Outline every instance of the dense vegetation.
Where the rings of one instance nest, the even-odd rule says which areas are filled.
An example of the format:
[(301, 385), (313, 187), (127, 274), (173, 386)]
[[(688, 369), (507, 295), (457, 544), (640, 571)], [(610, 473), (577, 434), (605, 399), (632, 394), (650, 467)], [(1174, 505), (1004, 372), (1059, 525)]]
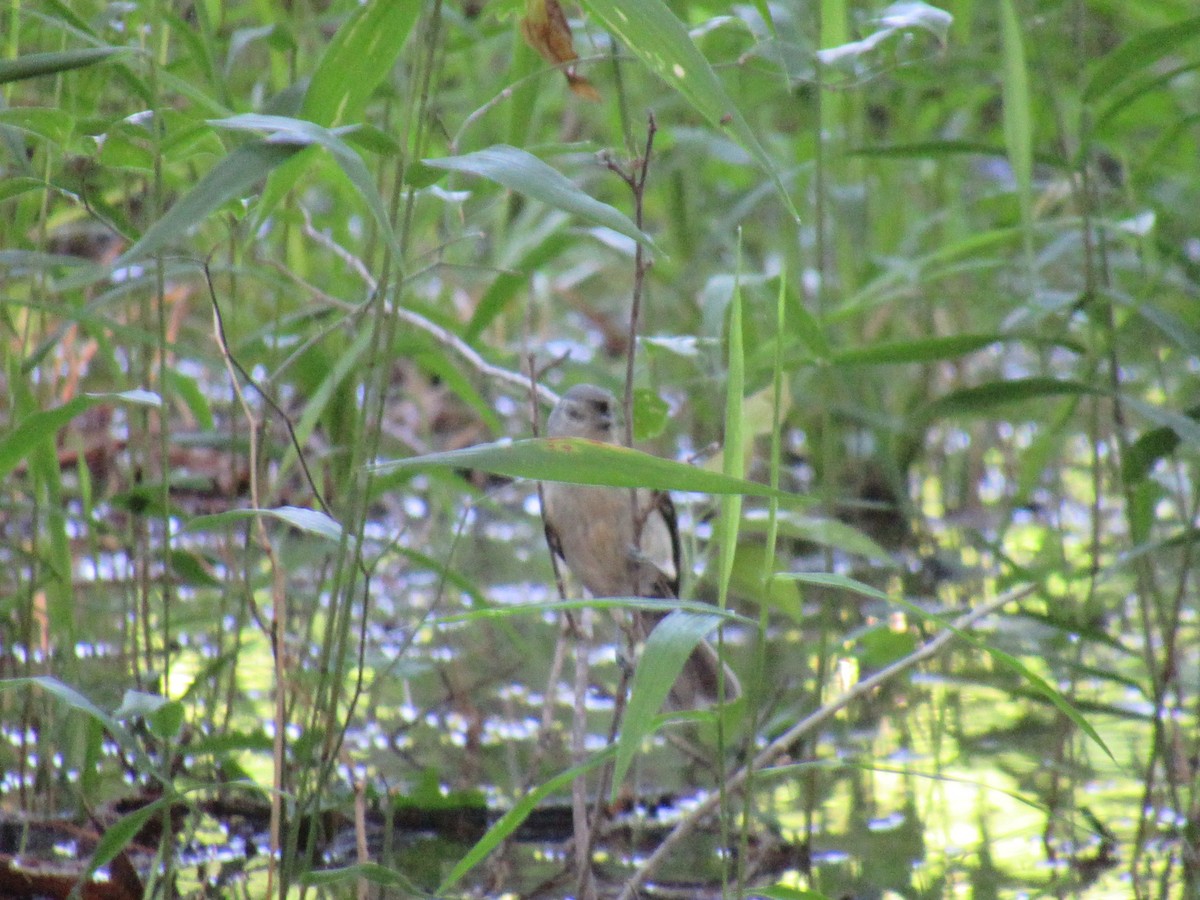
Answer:
[[(81, 855), (124, 895), (348, 895), (356, 889), (434, 894), (630, 895), (643, 878), (775, 896), (1181, 897), (1200, 889), (1200, 587), (1194, 567), (1200, 497), (1200, 23), (1191, 0), (898, 4), (585, 0), (563, 8), (538, 0), (113, 3), (37, 0), (0, 11), (0, 387), (0, 817), (26, 862), (39, 859), (33, 824), (65, 814)], [(684, 606), (637, 653), (597, 603), (562, 604), (537, 512), (536, 478), (675, 489), (689, 565)], [(626, 402), (643, 455), (530, 440), (555, 395), (578, 381), (605, 385)], [(674, 670), (703, 634), (720, 643), (746, 690), (728, 709), (656, 718)], [(575, 818), (553, 837), (520, 832), (560, 802)], [(609, 798), (630, 832), (589, 832)], [(655, 831), (659, 802), (685, 809)], [(481, 817), (439, 831), (447, 810)], [(15, 862), (3, 855), (0, 884), (11, 890)]]

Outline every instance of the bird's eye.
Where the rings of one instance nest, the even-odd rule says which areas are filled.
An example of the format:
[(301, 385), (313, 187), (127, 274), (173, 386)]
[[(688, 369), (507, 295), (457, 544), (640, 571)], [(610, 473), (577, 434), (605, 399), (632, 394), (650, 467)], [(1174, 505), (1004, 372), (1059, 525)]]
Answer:
[(608, 416), (610, 411), (608, 402), (604, 400), (597, 400), (599, 401), (594, 401), (593, 406), (595, 413), (601, 416)]

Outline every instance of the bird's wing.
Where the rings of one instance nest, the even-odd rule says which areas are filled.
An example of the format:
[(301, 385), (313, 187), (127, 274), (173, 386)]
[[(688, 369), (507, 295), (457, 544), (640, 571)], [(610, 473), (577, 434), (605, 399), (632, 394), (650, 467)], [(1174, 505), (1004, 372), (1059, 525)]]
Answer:
[(661, 598), (674, 598), (679, 596), (681, 565), (681, 549), (675, 508), (668, 493), (656, 491), (643, 498), (646, 504), (642, 509), (643, 522), (640, 544), (648, 568), (653, 570), (644, 580), (650, 596)]
[(543, 519), (545, 537), (548, 545), (555, 557), (561, 560), (565, 563), (566, 561), (562, 546), (561, 539), (557, 531), (547, 518)]

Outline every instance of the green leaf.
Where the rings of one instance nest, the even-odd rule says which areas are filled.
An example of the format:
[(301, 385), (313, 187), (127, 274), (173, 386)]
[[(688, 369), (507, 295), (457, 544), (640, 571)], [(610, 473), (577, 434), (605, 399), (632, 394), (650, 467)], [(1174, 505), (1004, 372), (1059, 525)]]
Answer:
[(1028, 71), (1020, 23), (1013, 0), (1000, 0), (1001, 28), (1004, 67), (1002, 88), (1005, 143), (1017, 186), (1027, 260), (1032, 263), (1032, 229), (1033, 121)]
[(332, 887), (362, 880), (380, 886), (397, 890), (406, 896), (421, 896), (423, 892), (402, 874), (377, 863), (360, 863), (338, 868), (307, 871), (300, 876), (301, 884), (317, 887)]
[(10, 474), (24, 457), (36, 447), (41, 440), (52, 437), (73, 419), (85, 411), (97, 405), (114, 402), (126, 402), (138, 405), (161, 406), (161, 398), (149, 391), (133, 390), (128, 392), (87, 394), (76, 397), (53, 409), (35, 412), (21, 420), (0, 442), (0, 480)]
[(934, 36), (940, 46), (944, 46), (953, 18), (948, 12), (916, 0), (910, 2), (896, 2), (887, 7), (875, 21), (879, 27), (859, 40), (825, 47), (817, 52), (817, 58), (824, 66), (845, 68), (853, 72), (858, 69), (863, 58), (874, 57), (883, 45), (897, 41), (905, 37), (905, 32), (916, 30), (924, 31)]
[(181, 702), (173, 700), (167, 702), (158, 710), (147, 718), (147, 723), (152, 734), (162, 740), (169, 740), (177, 738), (181, 732), (185, 716), (185, 708)]
[(1098, 99), (1135, 72), (1153, 65), (1163, 57), (1188, 44), (1200, 36), (1200, 17), (1194, 17), (1175, 24), (1147, 31), (1133, 37), (1103, 59), (1094, 69), (1084, 90), (1083, 99), (1090, 102)]
[[(777, 513), (777, 529), (781, 535), (814, 543), (864, 557), (884, 566), (895, 566), (896, 562), (889, 553), (874, 540), (853, 526), (835, 519), (807, 516), (791, 511)], [(767, 524), (764, 513), (757, 511), (749, 511), (744, 518), (742, 530), (765, 530)]]
[[(936, 158), (959, 155), (977, 155), (1001, 158), (1006, 156), (1006, 148), (997, 145), (978, 142), (956, 140), (917, 142), (902, 144), (885, 144), (857, 147), (848, 151), (851, 156), (894, 158)], [(1042, 151), (1034, 154), (1034, 159), (1040, 164), (1063, 170), (1070, 164), (1059, 154)]]
[(956, 358), (996, 343), (1014, 339), (1002, 334), (962, 334), (956, 335), (877, 344), (840, 351), (833, 354), (832, 361), (840, 365), (862, 365), (916, 363), (936, 361)]
[(616, 208), (592, 198), (559, 172), (528, 152), (506, 145), (497, 145), (478, 151), (458, 156), (423, 160), (424, 164), (437, 168), (467, 173), (486, 178), (502, 186), (577, 216), (592, 223), (606, 227), (654, 249), (654, 241)]
[[(1162, 426), (1142, 433), (1129, 446), (1121, 461), (1122, 479), (1130, 485), (1147, 478), (1157, 462), (1173, 453), (1180, 444), (1181, 438), (1175, 430), (1167, 426)], [(1194, 420), (1200, 420), (1200, 407), (1194, 407), (1186, 413)]]
[(1200, 333), (1181, 318), (1173, 312), (1147, 301), (1140, 297), (1133, 305), (1134, 311), (1157, 328), (1177, 346), (1189, 356), (1200, 360)]
[(1149, 403), (1134, 397), (1124, 396), (1122, 402), (1152, 422), (1171, 429), (1184, 441), (1195, 447), (1200, 447), (1200, 425), (1191, 412), (1181, 413), (1168, 408)]
[(214, 576), (199, 552), (174, 548), (168, 553), (167, 560), (170, 571), (176, 583), (192, 587), (221, 588), (225, 582)]
[(621, 40), (641, 61), (681, 95), (716, 129), (723, 130), (728, 124), (738, 140), (771, 178), (789, 213), (795, 218), (799, 218), (781, 176), (751, 127), (707, 60), (692, 41), (685, 26), (662, 0), (581, 0), (583, 6)]
[(48, 676), (35, 676), (6, 679), (0, 679), (0, 690), (8, 690), (31, 686), (35, 686), (58, 698), (71, 708), (94, 719), (127, 751), (139, 756), (135, 740), (117, 719), (107, 713), (78, 691), (55, 678)]
[(1008, 404), (1059, 396), (1076, 396), (1097, 393), (1096, 388), (1080, 382), (1038, 376), (1021, 379), (991, 382), (981, 385), (952, 392), (934, 401), (925, 407), (922, 418), (927, 420), (945, 416), (970, 414), (977, 415), (990, 413), (994, 408)]
[(164, 373), (164, 382), (171, 392), (183, 400), (188, 409), (195, 418), (199, 429), (206, 432), (215, 431), (215, 424), (209, 400), (198, 384), (197, 379), (184, 374), (177, 369), (169, 368)]
[(569, 787), (576, 778), (582, 777), (612, 756), (616, 749), (614, 744), (580, 764), (565, 771), (539, 786), (527, 792), (508, 812), (503, 815), (459, 862), (438, 887), (436, 894), (440, 896), (445, 894), (469, 871), (480, 862), (503, 841), (512, 835), (520, 825), (543, 799)]
[(154, 815), (161, 815), (163, 811), (175, 798), (171, 797), (162, 797), (122, 817), (105, 831), (97, 843), (89, 863), (87, 872), (80, 883), (86, 883), (97, 870), (107, 865), (129, 846), (137, 835)]
[(357, 8), (338, 30), (322, 54), (304, 97), (303, 116), (323, 127), (360, 121), (369, 96), (391, 71), (421, 10), (421, 3), (414, 1), (374, 0)]
[(709, 614), (701, 615), (673, 612), (656, 625), (646, 642), (635, 672), (629, 701), (618, 740), (611, 799), (615, 801), (629, 768), (645, 737), (653, 731), (657, 715), (692, 651), (722, 621), (720, 616)]
[(896, 662), (916, 650), (916, 637), (908, 630), (895, 631), (888, 623), (881, 623), (860, 634), (857, 640), (855, 655), (863, 666), (869, 669), (879, 669)]
[(404, 256), (396, 240), (389, 215), (380, 196), (374, 180), (360, 156), (340, 137), (340, 133), (353, 133), (354, 126), (334, 131), (304, 120), (282, 116), (254, 114), (244, 114), (223, 119), (213, 120), (209, 124), (228, 129), (268, 133), (267, 145), (281, 143), (285, 146), (308, 145), (320, 146), (331, 154), (370, 212), (398, 258)]
[(125, 720), (137, 717), (147, 718), (156, 713), (169, 701), (162, 695), (129, 689), (125, 691), (121, 705), (113, 713), (114, 718)]
[(662, 434), (668, 421), (669, 406), (655, 391), (647, 389), (636, 389), (633, 393), (633, 405), (634, 439), (638, 441), (648, 441)]
[(97, 47), (55, 52), (29, 54), (6, 60), (0, 60), (0, 83), (7, 83), (61, 72), (89, 66), (102, 61), (115, 54), (126, 50), (119, 47)]
[(114, 268), (122, 267), (154, 253), (177, 239), (225, 203), (243, 196), (276, 167), (304, 148), (298, 144), (255, 142), (236, 149), (210, 170), (191, 191), (178, 201), (156, 222), (149, 227), (139, 240), (113, 263)]
[(795, 503), (805, 503), (807, 499), (782, 491), (774, 491), (768, 486), (712, 472), (615, 445), (574, 438), (540, 438), (478, 445), (462, 449), (378, 463), (373, 468), (376, 473), (387, 475), (434, 469), (476, 469), (501, 475), (538, 480), (619, 487), (644, 487), (715, 494), (735, 494), (776, 498)]
[(712, 605), (703, 601), (666, 600), (637, 597), (619, 598), (594, 598), (484, 607), (468, 612), (451, 614), (430, 620), (432, 624), (454, 624), (464, 622), (484, 620), (502, 620), (517, 616), (530, 615), (542, 616), (547, 612), (581, 609), (614, 609), (643, 610), (667, 614), (678, 611), (714, 616), (753, 627), (757, 626), (757, 621), (727, 610), (723, 612), (714, 609)]
[(59, 144), (64, 143), (73, 131), (75, 123), (71, 117), (65, 115), (61, 109), (41, 107), (18, 107), (9, 109), (0, 109), (0, 125), (7, 126)]
[(761, 897), (765, 900), (831, 900), (827, 895), (816, 891), (796, 888), (784, 885), (776, 885), (765, 888), (756, 888), (742, 895), (748, 899)]
[(221, 528), (230, 523), (253, 518), (262, 515), (277, 519), (297, 529), (334, 542), (340, 541), (343, 530), (338, 522), (322, 512), (310, 509), (288, 506), (270, 509), (237, 509), (211, 515), (195, 517), (186, 524), (185, 529), (189, 531), (202, 531)]

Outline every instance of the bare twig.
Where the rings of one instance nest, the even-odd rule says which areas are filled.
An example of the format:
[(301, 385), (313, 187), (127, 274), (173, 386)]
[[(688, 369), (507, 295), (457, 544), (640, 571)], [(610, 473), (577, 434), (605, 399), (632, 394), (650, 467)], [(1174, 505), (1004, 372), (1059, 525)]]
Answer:
[[(265, 632), (270, 636), (275, 678), (275, 733), (273, 743), (273, 786), (271, 806), (269, 836), (271, 856), (268, 868), (268, 895), (272, 894), (277, 864), (282, 846), (282, 798), (288, 789), (285, 779), (285, 738), (287, 731), (287, 711), (286, 700), (288, 680), (284, 631), (287, 620), (287, 597), (284, 571), (267, 533), (262, 517), (257, 516), (253, 525), (260, 548), (268, 561), (272, 579), (272, 624), (267, 628), (252, 598), (250, 604), (252, 613)], [(203, 268), (212, 304), (215, 336), (234, 391), (238, 398), (249, 425), (250, 449), (249, 486), (253, 509), (261, 509), (259, 478), (259, 439), (261, 423), (242, 390), (238, 374), (256, 389), (272, 409), (283, 417), (298, 453), (300, 448), (290, 421), (279, 406), (259, 387), (230, 352), (214, 284), (206, 261)], [(328, 511), (301, 455), (300, 459), (311, 488), (321, 505)]]
[[(209, 292), (214, 318), (214, 331), (223, 359), (229, 372), (234, 389), (249, 414), (238, 380), (238, 375), (253, 388), (263, 400), (284, 423), (308, 485), (323, 512), (332, 517), (332, 513), (310, 471), (290, 417), (268, 392), (259, 385), (231, 352), (227, 342), (223, 320), (209, 266), (207, 261), (202, 265)], [(256, 460), (255, 431), (251, 429), (251, 477), (252, 501), (258, 509), (258, 497), (253, 493), (256, 486), (254, 464)]]
[[(393, 304), (389, 310), (400, 320), (416, 328), (461, 358), (481, 376), (522, 393), (529, 389), (529, 381), (525, 375), (490, 363), (472, 347), (452, 332), (416, 312)], [(306, 213), (305, 234), (345, 261), (362, 280), (373, 296), (378, 293), (378, 283), (363, 263), (325, 234), (314, 228)], [(300, 279), (293, 273), (285, 271), (286, 275), (326, 302), (352, 312), (359, 310), (360, 306), (332, 297)], [(541, 403), (552, 407), (559, 399), (555, 392), (535, 382), (533, 389)]]

